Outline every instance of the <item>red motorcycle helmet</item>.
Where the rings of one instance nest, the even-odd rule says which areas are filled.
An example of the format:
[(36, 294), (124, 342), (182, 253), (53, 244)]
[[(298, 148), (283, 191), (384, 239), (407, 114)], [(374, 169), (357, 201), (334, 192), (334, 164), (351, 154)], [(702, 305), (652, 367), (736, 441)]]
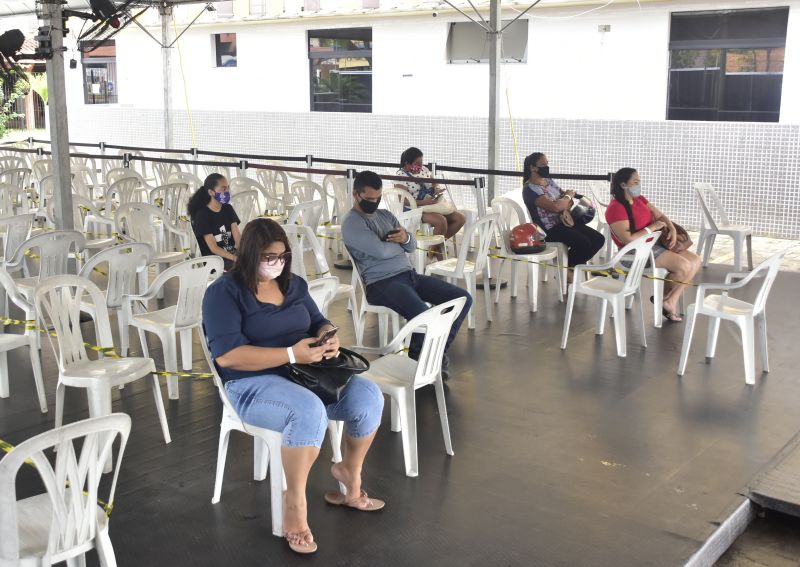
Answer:
[(510, 247), (512, 252), (516, 254), (534, 254), (542, 252), (546, 249), (546, 245), (536, 225), (530, 223), (527, 223), (516, 226), (511, 232), (510, 239)]

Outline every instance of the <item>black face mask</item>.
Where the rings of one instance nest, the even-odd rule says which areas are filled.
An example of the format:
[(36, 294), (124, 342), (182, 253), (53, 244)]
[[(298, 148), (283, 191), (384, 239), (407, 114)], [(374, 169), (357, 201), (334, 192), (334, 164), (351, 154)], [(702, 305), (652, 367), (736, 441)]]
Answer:
[(546, 166), (540, 166), (536, 169), (538, 170), (538, 175), (543, 178), (548, 178), (550, 174), (549, 166), (545, 165)]
[(376, 202), (366, 200), (362, 197), (359, 202), (359, 206), (365, 214), (373, 214), (378, 208), (381, 200), (380, 196)]

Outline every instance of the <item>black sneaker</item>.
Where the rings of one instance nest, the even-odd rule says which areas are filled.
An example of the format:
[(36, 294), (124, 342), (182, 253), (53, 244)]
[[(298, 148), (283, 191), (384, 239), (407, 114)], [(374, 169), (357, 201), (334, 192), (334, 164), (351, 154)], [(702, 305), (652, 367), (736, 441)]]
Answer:
[(442, 359), (441, 371), (442, 379), (445, 380), (449, 379), (450, 375), (449, 370), (449, 357), (445, 352)]

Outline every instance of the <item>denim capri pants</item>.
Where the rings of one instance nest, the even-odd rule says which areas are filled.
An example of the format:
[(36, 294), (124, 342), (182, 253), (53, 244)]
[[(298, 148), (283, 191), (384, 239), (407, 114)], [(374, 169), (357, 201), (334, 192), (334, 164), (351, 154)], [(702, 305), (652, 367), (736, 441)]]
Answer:
[(357, 375), (353, 376), (343, 391), (338, 402), (325, 406), (317, 395), (277, 374), (266, 374), (225, 382), (225, 389), (234, 408), (244, 423), (282, 433), (282, 445), (286, 447), (320, 447), (326, 433), (328, 420), (344, 421), (346, 435), (356, 438), (367, 436), (375, 432), (380, 424), (384, 402), (382, 393), (374, 383)]

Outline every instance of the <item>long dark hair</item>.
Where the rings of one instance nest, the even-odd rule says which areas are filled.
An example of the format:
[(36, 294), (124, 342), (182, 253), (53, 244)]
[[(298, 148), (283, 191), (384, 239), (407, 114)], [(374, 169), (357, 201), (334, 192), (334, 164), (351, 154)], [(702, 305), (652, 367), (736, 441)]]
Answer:
[[(257, 218), (247, 223), (242, 233), (237, 258), (231, 272), (236, 282), (257, 294), (258, 288), (258, 277), (262, 251), (277, 241), (284, 243), (287, 252), (291, 252), (290, 242), (281, 225), (272, 219)], [(292, 275), (291, 270), (291, 255), (285, 259), (284, 269), (276, 279), (282, 293), (286, 293)]]
[(625, 195), (625, 190), (620, 184), (627, 183), (638, 170), (627, 167), (619, 170), (613, 175), (611, 185), (611, 194), (615, 200), (622, 204), (626, 211), (629, 222), (629, 229), (632, 235), (638, 230), (635, 224), (632, 208)]
[(531, 166), (536, 167), (536, 162), (546, 154), (539, 152), (534, 152), (526, 157), (524, 161), (522, 174), (523, 180), (523, 186), (527, 185), (528, 182), (532, 175), (530, 171)]
[(404, 169), (407, 164), (412, 164), (415, 160), (423, 156), (423, 152), (419, 149), (415, 147), (410, 147), (404, 151), (401, 155), (400, 163), (400, 167)]
[(224, 176), (218, 173), (213, 173), (207, 176), (202, 186), (198, 188), (189, 200), (187, 204), (187, 213), (190, 218), (194, 217), (198, 211), (207, 206), (211, 199), (211, 197), (208, 192), (216, 187), (219, 181), (226, 178)]

